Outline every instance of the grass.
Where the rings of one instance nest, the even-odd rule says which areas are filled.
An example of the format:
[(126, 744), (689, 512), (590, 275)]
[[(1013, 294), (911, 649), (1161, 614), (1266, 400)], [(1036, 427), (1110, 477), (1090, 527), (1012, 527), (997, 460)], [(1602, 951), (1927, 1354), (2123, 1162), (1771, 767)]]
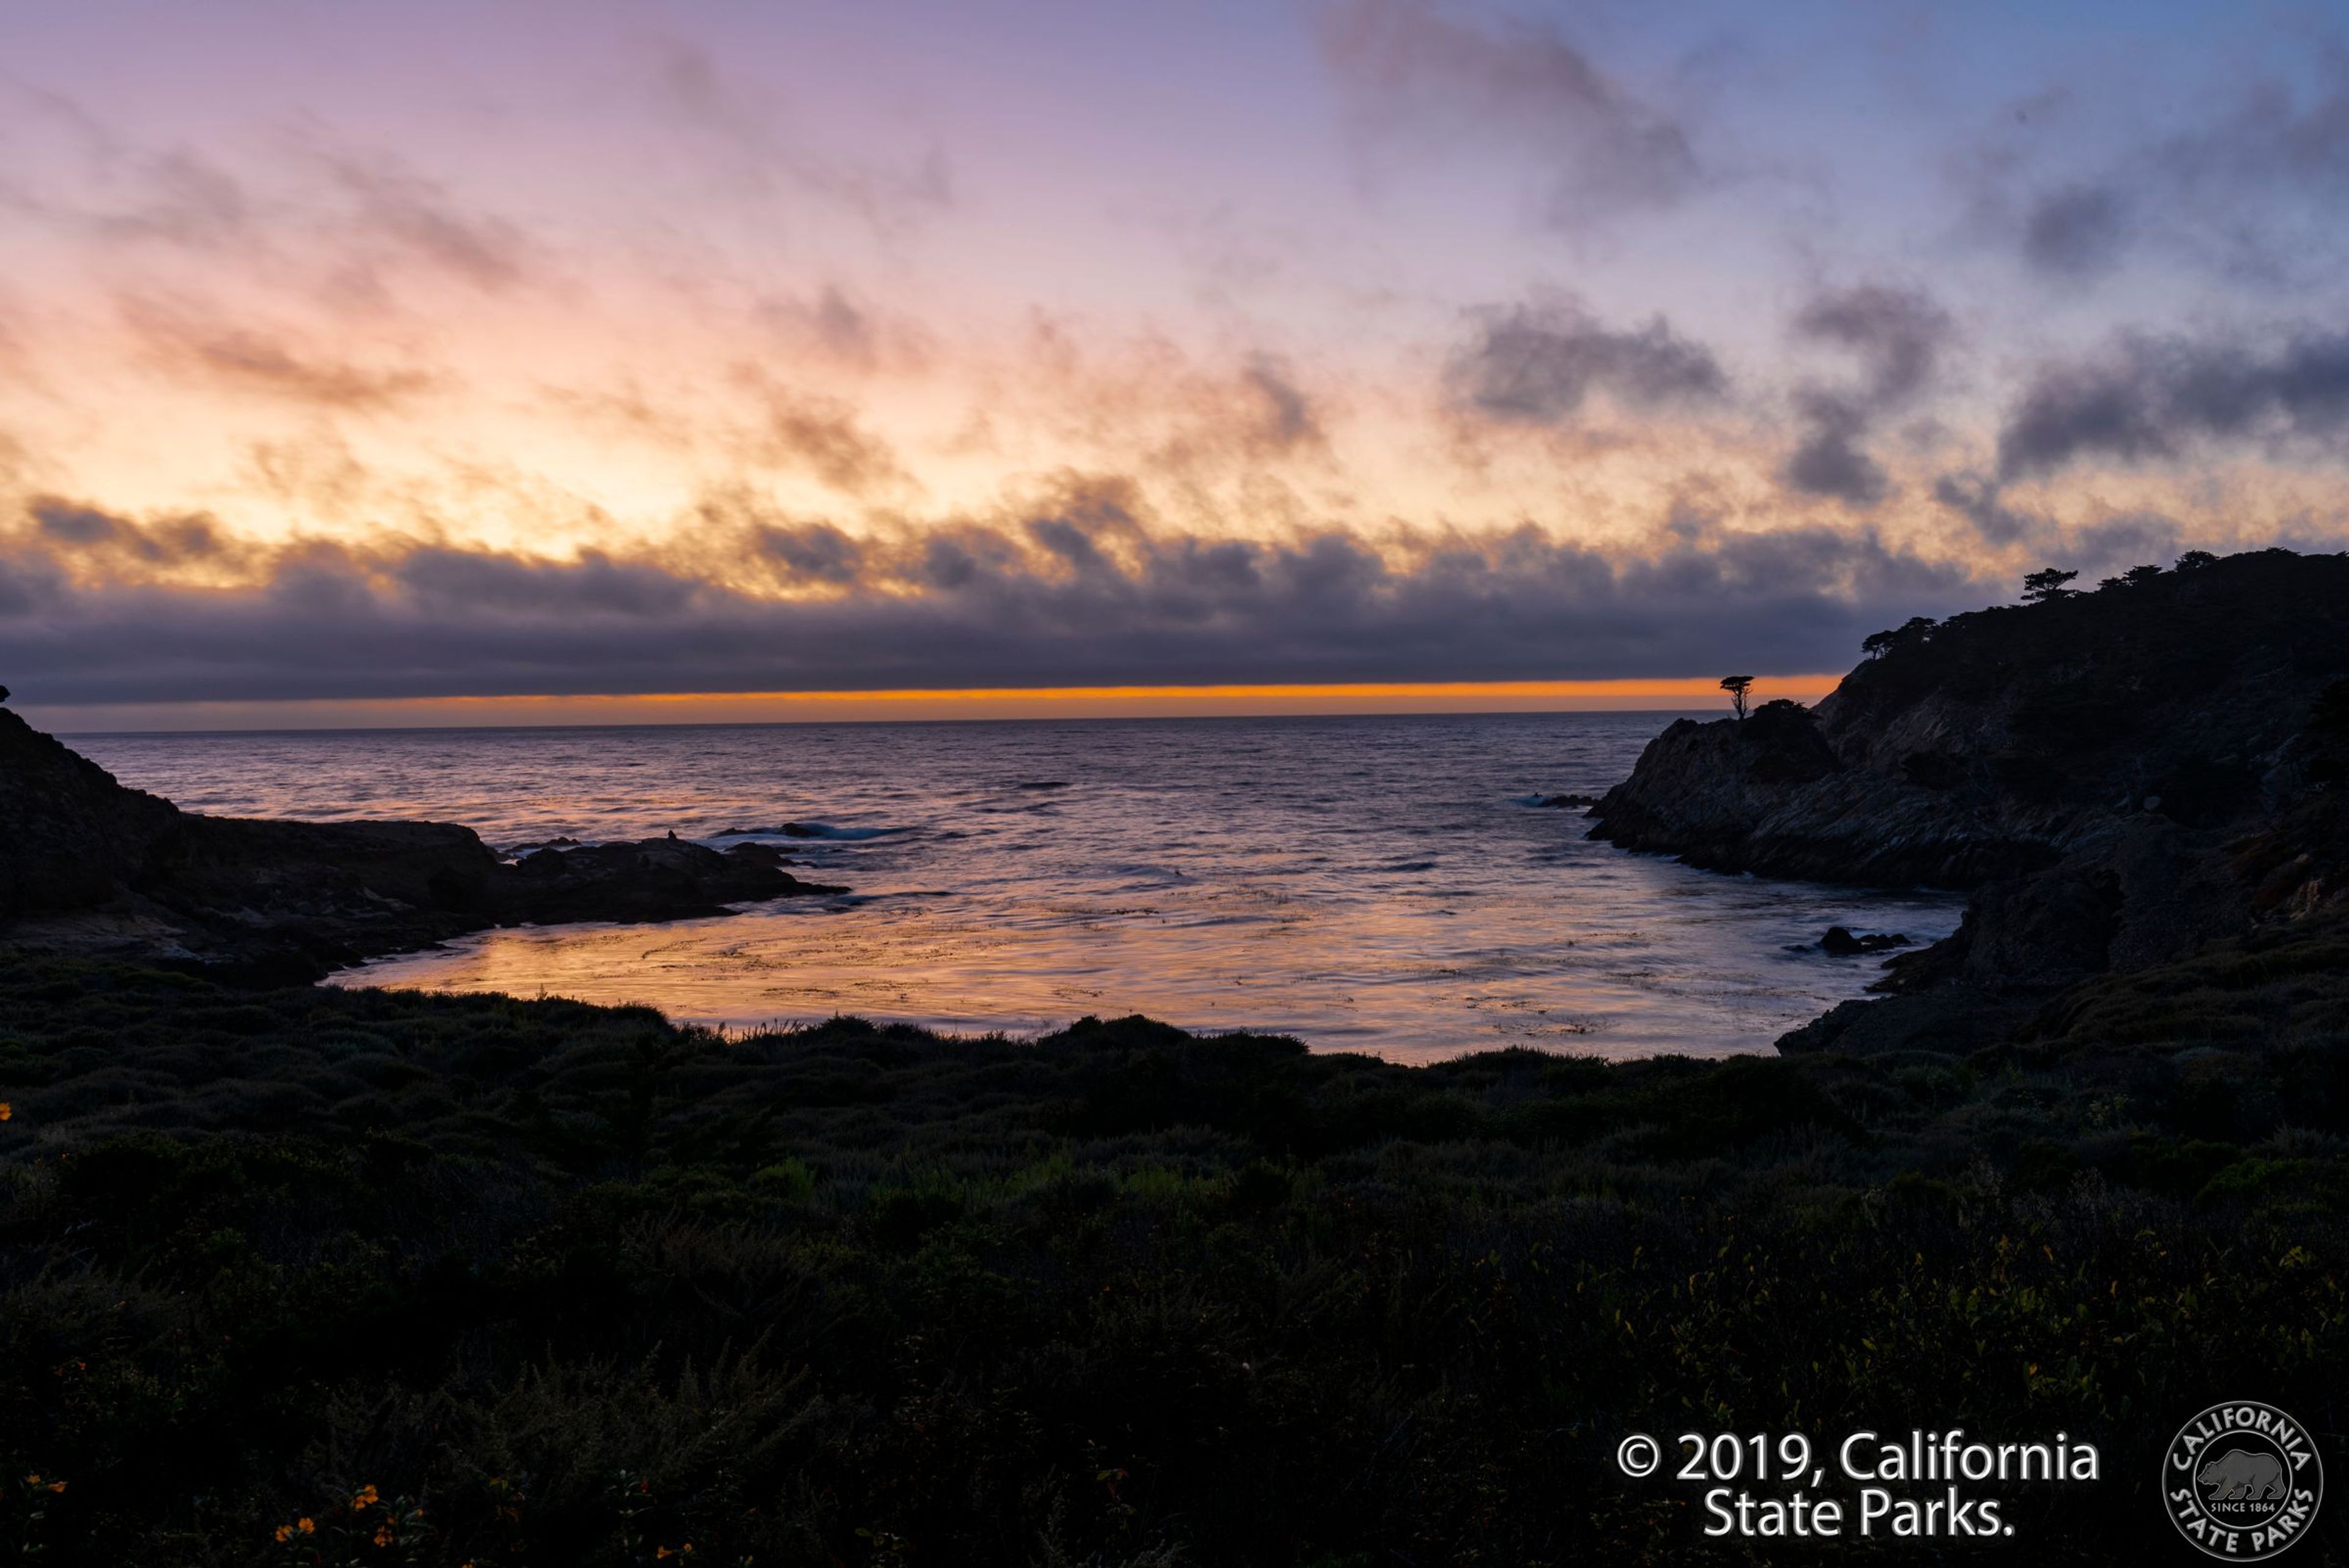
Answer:
[[(1412, 1069), (1250, 1035), (1196, 1039), (1143, 1020), (1089, 1021), (1041, 1041), (949, 1040), (852, 1021), (738, 1039), (564, 1002), (319, 990), (230, 992), (178, 974), (58, 961), (0, 969), (0, 1444), (16, 1474), (0, 1494), (0, 1555), (114, 1563), (1415, 1564), (1749, 1561), (1702, 1536), (1692, 1488), (1626, 1481), (1611, 1462), (1621, 1434), (1960, 1426), (2009, 1440), (2085, 1434), (2103, 1449), (2103, 1481), (2013, 1490), (2031, 1562), (2102, 1562), (2178, 1549), (2153, 1490), (2157, 1450), (2188, 1415), (2223, 1397), (2268, 1397), (2336, 1435), (2349, 1330), (2342, 1263), (2349, 1233), (2349, 992), (2338, 931), (2312, 928), (2074, 993), (2014, 1043), (1975, 1054), (1620, 1064), (1508, 1051)], [(2343, 1555), (2346, 1511), (2333, 1508), (2300, 1560)], [(1936, 1545), (1876, 1541), (1840, 1553), (1931, 1562)]]

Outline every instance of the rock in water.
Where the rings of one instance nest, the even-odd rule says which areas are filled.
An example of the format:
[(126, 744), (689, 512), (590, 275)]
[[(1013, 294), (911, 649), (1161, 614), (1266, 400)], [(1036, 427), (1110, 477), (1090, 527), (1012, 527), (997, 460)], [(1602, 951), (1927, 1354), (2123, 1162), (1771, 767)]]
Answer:
[(698, 843), (671, 836), (629, 843), (587, 846), (568, 850), (541, 849), (492, 881), (489, 895), (502, 922), (559, 923), (584, 920), (661, 920), (717, 913), (727, 905), (784, 896), (841, 893), (845, 888), (802, 882), (782, 868), (786, 858), (769, 846), (745, 843), (721, 852)]
[(1821, 951), (1830, 956), (1843, 957), (1894, 950), (1910, 945), (1910, 939), (1901, 934), (1856, 934), (1844, 926), (1837, 925), (1828, 928), (1818, 945)]

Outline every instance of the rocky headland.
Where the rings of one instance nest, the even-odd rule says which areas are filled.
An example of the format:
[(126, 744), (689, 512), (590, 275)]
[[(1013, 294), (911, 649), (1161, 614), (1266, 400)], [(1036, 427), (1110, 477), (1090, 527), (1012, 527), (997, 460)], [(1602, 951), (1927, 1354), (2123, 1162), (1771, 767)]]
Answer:
[(2189, 556), (2170, 572), (2143, 566), (2093, 589), (1911, 625), (1872, 639), (1871, 654), (1814, 709), (1771, 701), (1743, 720), (1678, 721), (1647, 747), (1632, 775), (1593, 806), (1593, 836), (1712, 869), (1871, 886), (1928, 886), (1973, 892), (1961, 929), (1947, 940), (1889, 961), (1885, 1000), (1847, 1003), (1780, 1041), (1781, 1051), (1969, 1050), (2060, 1031), (2079, 987), (2127, 980), (2141, 988), (2229, 943), (2271, 947), (2341, 927), (2349, 892), (2349, 821), (2341, 793), (2349, 770), (2349, 558), (2270, 550), (2221, 558)]
[(0, 710), (0, 948), (28, 953), (136, 959), (195, 969), (215, 978), (265, 983), (306, 981), (374, 956), (418, 949), (493, 926), (585, 921), (657, 921), (716, 915), (746, 902), (845, 890), (794, 877), (784, 857), (767, 845), (741, 844), (722, 851), (677, 837), (539, 850), (511, 861), (465, 826), (424, 821), (306, 822), (212, 817), (183, 811), (166, 799), (122, 785), (102, 769), (10, 711)]

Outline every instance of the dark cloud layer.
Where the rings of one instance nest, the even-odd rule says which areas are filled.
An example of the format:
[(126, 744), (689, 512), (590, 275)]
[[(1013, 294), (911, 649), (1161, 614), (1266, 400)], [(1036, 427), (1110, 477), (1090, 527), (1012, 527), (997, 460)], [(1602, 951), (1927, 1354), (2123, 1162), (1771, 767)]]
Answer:
[[(2073, 145), (2075, 129), (2060, 114), (2023, 140), (1989, 156), (1987, 182), (1977, 193), (1978, 218), (2013, 240), (2025, 265), (2044, 278), (2078, 286), (2115, 272), (2140, 249), (2186, 259), (2234, 277), (2322, 286), (2336, 279), (2343, 244), (2335, 213), (2349, 195), (2349, 52), (2336, 40), (2307, 52), (2308, 78), (2298, 85), (2271, 76), (2209, 93), (2183, 109), (2184, 128), (2100, 161), (2080, 159)], [(2043, 163), (2070, 171), (2036, 173)]]
[(26, 506), (36, 541), (88, 558), (120, 557), (153, 567), (197, 563), (233, 563), (239, 553), (209, 516), (188, 514), (140, 524), (102, 510), (50, 496), (36, 496)]
[(2044, 275), (2076, 281), (2100, 276), (2117, 265), (2130, 239), (2131, 213), (2126, 194), (2109, 185), (2085, 183), (2040, 193), (2031, 203), (2023, 223), (2022, 246), (2025, 260), (2033, 270)]
[(1867, 284), (1818, 296), (1795, 315), (1793, 330), (1797, 338), (1847, 349), (1860, 360), (1867, 391), (1878, 402), (1906, 402), (1924, 390), (1934, 377), (1941, 353), (1953, 334), (1953, 325), (1946, 311), (1920, 290)]
[(746, 455), (768, 465), (807, 472), (836, 492), (853, 496), (910, 486), (915, 483), (887, 442), (863, 429), (854, 406), (840, 399), (804, 395), (774, 385), (761, 385), (767, 417), (747, 447)]
[(0, 677), (29, 701), (55, 703), (482, 694), (1641, 677), (1706, 674), (1734, 666), (1788, 671), (1843, 668), (1867, 631), (1978, 598), (1982, 587), (1861, 533), (1815, 529), (1739, 535), (1694, 526), (1640, 560), (1618, 559), (1534, 532), (1415, 536), (1398, 558), (1335, 528), (1268, 543), (1164, 532), (1143, 524), (1112, 485), (1074, 487), (1060, 504), (1024, 517), (859, 539), (823, 524), (728, 524), (702, 542), (736, 562), (765, 562), (776, 585), (814, 591), (797, 598), (761, 597), (670, 566), (591, 553), (563, 561), (425, 545), (371, 554), (318, 542), (286, 548), (249, 587), (66, 587), (82, 551), (174, 547), (157, 527), (57, 502), (24, 523), (0, 556)]
[(1447, 373), (1455, 400), (1491, 418), (1535, 423), (1560, 423), (1578, 412), (1592, 391), (1603, 392), (1625, 406), (1643, 409), (1717, 400), (1727, 392), (1727, 378), (1709, 348), (1677, 335), (1661, 316), (1635, 330), (1611, 329), (1595, 319), (1577, 302), (1562, 299), (1483, 311), (1475, 338), (1454, 354)]
[(2003, 547), (2026, 538), (2047, 535), (2054, 531), (2049, 520), (2011, 506), (2002, 500), (1996, 480), (1978, 473), (1963, 472), (1940, 475), (1932, 489), (1936, 500), (1965, 520), (1988, 545)]
[(1791, 330), (1797, 340), (1845, 351), (1857, 360), (1857, 380), (1847, 388), (1808, 385), (1795, 393), (1795, 403), (1806, 432), (1783, 469), (1785, 481), (1797, 492), (1834, 499), (1854, 507), (1873, 506), (1892, 493), (1889, 474), (1865, 449), (1864, 441), (1880, 418), (1914, 403), (1930, 389), (1955, 327), (1946, 311), (1920, 290), (1866, 285), (1820, 294), (1795, 315)]
[(2303, 331), (2276, 345), (2261, 347), (2178, 337), (2133, 337), (2092, 361), (2047, 367), (2039, 372), (2002, 426), (1998, 440), (1998, 467), (2002, 479), (2045, 475), (2085, 457), (2136, 462), (2178, 458), (2203, 441), (2335, 448), (2349, 435), (2349, 334)]
[(1888, 497), (1892, 488), (1889, 472), (1863, 449), (1861, 442), (1868, 429), (1869, 416), (1858, 403), (1847, 396), (1814, 389), (1797, 395), (1796, 403), (1807, 432), (1785, 462), (1784, 477), (1788, 485), (1804, 493), (1838, 500), (1856, 508), (1873, 505)]
[(1411, 133), (1439, 140), (1470, 137), (1527, 157), (1544, 172), (1543, 218), (1559, 227), (1574, 227), (1623, 210), (1671, 204), (1696, 190), (1706, 178), (1686, 130), (1674, 116), (1640, 99), (1553, 28), (1541, 23), (1501, 22), (1486, 28), (1413, 0), (1344, 0), (1320, 11), (1321, 41), (1359, 126), (1376, 139)]

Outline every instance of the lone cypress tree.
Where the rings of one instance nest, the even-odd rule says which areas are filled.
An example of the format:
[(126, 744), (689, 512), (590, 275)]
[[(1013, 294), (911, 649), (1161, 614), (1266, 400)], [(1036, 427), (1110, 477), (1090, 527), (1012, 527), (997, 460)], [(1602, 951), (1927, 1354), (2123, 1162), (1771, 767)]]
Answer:
[(2075, 591), (2063, 586), (2079, 575), (2076, 571), (2064, 571), (2050, 567), (2027, 575), (2023, 579), (2023, 597), (2026, 602), (2040, 603), (2071, 596)]
[(1720, 680), (1720, 688), (1730, 694), (1736, 718), (1742, 722), (1746, 716), (1748, 709), (1748, 692), (1755, 678), (1750, 675), (1734, 675)]

